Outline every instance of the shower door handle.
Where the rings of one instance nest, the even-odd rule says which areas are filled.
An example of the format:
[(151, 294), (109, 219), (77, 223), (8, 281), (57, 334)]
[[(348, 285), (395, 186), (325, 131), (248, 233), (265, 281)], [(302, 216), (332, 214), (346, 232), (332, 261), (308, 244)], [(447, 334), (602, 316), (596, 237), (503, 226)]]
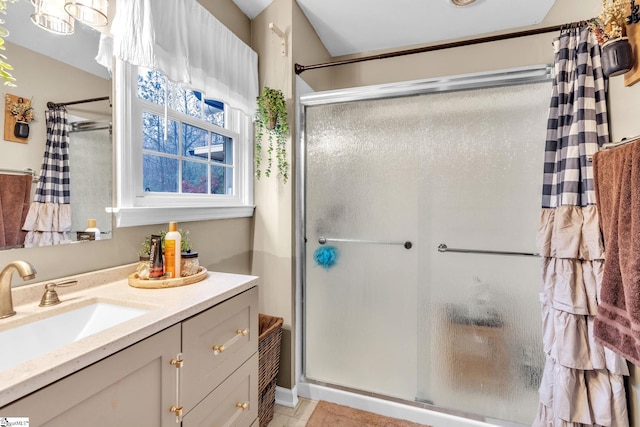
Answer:
[(328, 238), (321, 236), (318, 239), (318, 243), (322, 245), (328, 242), (341, 242), (356, 243), (375, 244), (398, 245), (402, 245), (406, 250), (410, 249), (414, 246), (411, 241), (393, 241), (373, 240), (351, 239)]

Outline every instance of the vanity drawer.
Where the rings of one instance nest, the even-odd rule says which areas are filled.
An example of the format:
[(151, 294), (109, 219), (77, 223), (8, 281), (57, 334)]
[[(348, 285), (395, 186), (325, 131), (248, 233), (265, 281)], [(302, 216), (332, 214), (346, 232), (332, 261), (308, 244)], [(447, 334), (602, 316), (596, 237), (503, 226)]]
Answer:
[(184, 416), (182, 426), (187, 427), (231, 426), (248, 427), (253, 425), (258, 416), (258, 354), (256, 353), (245, 363), (212, 392), (196, 407)]
[(243, 293), (183, 322), (182, 327), (182, 349), (184, 365), (180, 372), (183, 377), (183, 406), (187, 412), (193, 408), (212, 391), (253, 355), (258, 351), (258, 289), (255, 287)]

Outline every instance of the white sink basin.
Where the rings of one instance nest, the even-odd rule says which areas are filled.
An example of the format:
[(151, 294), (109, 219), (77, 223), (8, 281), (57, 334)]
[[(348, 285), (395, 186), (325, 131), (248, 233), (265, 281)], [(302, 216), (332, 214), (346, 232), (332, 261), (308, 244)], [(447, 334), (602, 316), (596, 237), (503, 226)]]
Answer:
[(30, 323), (0, 332), (0, 341), (4, 349), (0, 355), (0, 372), (59, 348), (148, 312), (148, 310), (130, 307), (104, 302), (95, 302), (84, 306)]

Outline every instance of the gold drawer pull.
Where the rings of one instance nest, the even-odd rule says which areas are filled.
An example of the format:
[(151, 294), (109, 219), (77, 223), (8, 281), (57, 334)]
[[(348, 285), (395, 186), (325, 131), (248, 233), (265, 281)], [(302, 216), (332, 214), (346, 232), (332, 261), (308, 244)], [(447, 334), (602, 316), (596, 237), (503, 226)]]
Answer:
[(175, 367), (178, 368), (182, 368), (184, 363), (185, 362), (181, 359), (180, 358), (176, 359), (173, 359), (173, 357), (170, 361), (170, 364)]
[(238, 418), (242, 417), (244, 412), (248, 409), (249, 405), (248, 403), (244, 402), (239, 402), (234, 405), (237, 409), (231, 418), (229, 418), (223, 427), (229, 427), (237, 425), (237, 422)]
[(178, 417), (182, 417), (183, 413), (183, 407), (181, 406), (179, 407), (173, 406), (170, 407), (170, 412), (176, 413), (175, 414), (175, 416)]
[(237, 329), (233, 338), (232, 338), (223, 345), (213, 345), (212, 348), (215, 356), (225, 351), (225, 349), (232, 345), (242, 337), (247, 336), (250, 330), (247, 329)]

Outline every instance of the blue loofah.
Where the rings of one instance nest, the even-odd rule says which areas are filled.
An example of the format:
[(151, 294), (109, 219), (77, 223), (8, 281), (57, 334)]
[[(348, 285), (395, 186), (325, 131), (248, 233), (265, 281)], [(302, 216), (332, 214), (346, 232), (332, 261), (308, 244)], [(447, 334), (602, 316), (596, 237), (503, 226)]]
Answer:
[(315, 250), (314, 254), (314, 258), (317, 264), (321, 266), (327, 270), (334, 265), (337, 259), (337, 249), (333, 246), (321, 246)]

